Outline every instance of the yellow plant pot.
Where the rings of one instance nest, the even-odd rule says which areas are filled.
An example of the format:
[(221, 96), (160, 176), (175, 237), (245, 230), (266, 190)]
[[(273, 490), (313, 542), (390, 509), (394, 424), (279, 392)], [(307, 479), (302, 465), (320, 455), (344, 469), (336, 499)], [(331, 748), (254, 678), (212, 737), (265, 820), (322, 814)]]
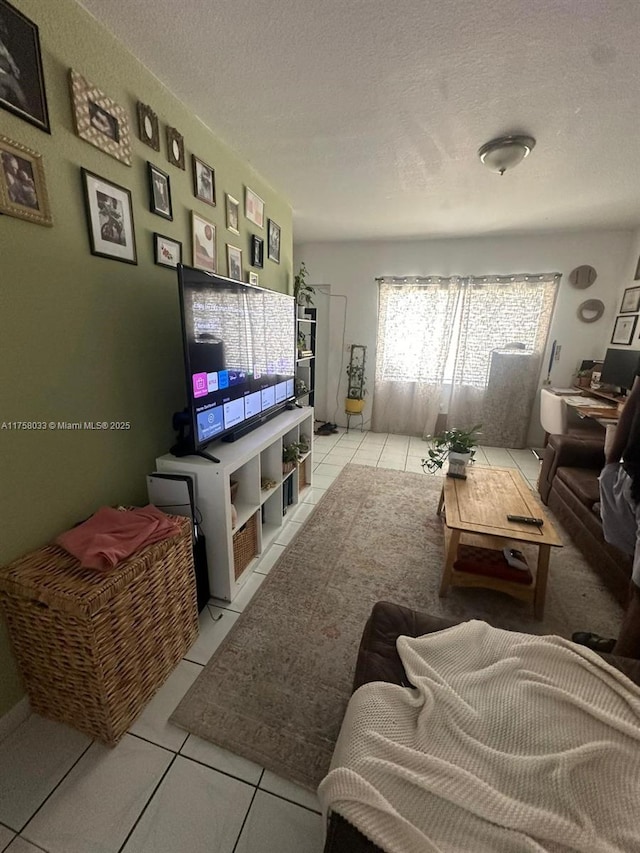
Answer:
[(362, 399), (345, 398), (345, 412), (353, 414), (360, 414), (363, 410), (365, 403), (366, 402)]

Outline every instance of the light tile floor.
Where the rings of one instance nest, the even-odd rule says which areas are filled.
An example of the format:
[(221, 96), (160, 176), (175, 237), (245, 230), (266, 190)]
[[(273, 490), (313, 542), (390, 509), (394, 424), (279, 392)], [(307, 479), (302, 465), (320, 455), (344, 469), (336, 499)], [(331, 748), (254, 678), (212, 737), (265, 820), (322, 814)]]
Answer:
[[(336, 434), (314, 437), (314, 484), (290, 522), (259, 562), (254, 572), (232, 604), (214, 600), (200, 615), (200, 635), (181, 662), (115, 749), (109, 749), (65, 726), (33, 715), (0, 744), (0, 850), (12, 853), (178, 853), (321, 853), (323, 845), (323, 822), (316, 796), (247, 760), (200, 739), (168, 723), (168, 717), (232, 627), (285, 548), (296, 535), (330, 484), (348, 462), (416, 472), (420, 472), (427, 445), (418, 438), (341, 430)], [(530, 451), (483, 447), (477, 453), (477, 463), (519, 468), (534, 489), (539, 464)]]

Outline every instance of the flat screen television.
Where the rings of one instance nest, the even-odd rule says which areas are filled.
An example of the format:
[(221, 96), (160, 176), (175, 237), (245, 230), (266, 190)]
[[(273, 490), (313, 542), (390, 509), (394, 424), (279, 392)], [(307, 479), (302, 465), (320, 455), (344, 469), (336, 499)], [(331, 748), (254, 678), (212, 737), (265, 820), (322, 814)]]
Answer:
[(628, 350), (609, 348), (606, 353), (601, 372), (600, 383), (619, 387), (623, 393), (632, 387), (640, 358), (640, 352), (632, 350)]
[(178, 269), (179, 295), (187, 392), (186, 429), (173, 451), (177, 455), (195, 454), (213, 458), (203, 450), (215, 440), (234, 440), (277, 414), (294, 400), (295, 355), (295, 299), (291, 296), (180, 265)]

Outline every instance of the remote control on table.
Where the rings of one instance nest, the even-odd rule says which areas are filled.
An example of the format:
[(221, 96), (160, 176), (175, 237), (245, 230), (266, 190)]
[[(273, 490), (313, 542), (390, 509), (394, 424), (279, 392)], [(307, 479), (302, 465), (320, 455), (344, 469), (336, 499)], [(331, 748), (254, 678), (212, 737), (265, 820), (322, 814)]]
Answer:
[(544, 522), (542, 518), (514, 515), (510, 514), (506, 517), (510, 521), (533, 525), (536, 526), (542, 526)]

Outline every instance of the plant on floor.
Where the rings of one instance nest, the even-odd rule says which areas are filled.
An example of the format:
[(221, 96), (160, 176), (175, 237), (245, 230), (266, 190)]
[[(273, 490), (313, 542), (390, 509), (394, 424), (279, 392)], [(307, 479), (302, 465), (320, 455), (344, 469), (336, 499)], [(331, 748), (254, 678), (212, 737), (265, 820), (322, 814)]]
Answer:
[(315, 289), (305, 281), (309, 273), (303, 261), (298, 272), (294, 278), (294, 285), (293, 292), (297, 305), (305, 305), (308, 307), (314, 303), (312, 298), (315, 293)]
[(428, 451), (428, 458), (422, 459), (421, 463), (423, 470), (433, 473), (442, 468), (451, 453), (469, 454), (469, 461), (473, 460), (475, 453), (474, 447), (477, 443), (481, 426), (479, 423), (467, 431), (456, 428), (445, 430), (438, 435), (427, 437), (427, 441), (431, 442), (432, 446)]
[(365, 371), (366, 355), (366, 346), (362, 345), (352, 345), (351, 348), (349, 364), (346, 369), (346, 373), (348, 378), (347, 395), (345, 402), (345, 412), (356, 414), (361, 413), (364, 407), (364, 397), (367, 392), (365, 387), (366, 383)]

